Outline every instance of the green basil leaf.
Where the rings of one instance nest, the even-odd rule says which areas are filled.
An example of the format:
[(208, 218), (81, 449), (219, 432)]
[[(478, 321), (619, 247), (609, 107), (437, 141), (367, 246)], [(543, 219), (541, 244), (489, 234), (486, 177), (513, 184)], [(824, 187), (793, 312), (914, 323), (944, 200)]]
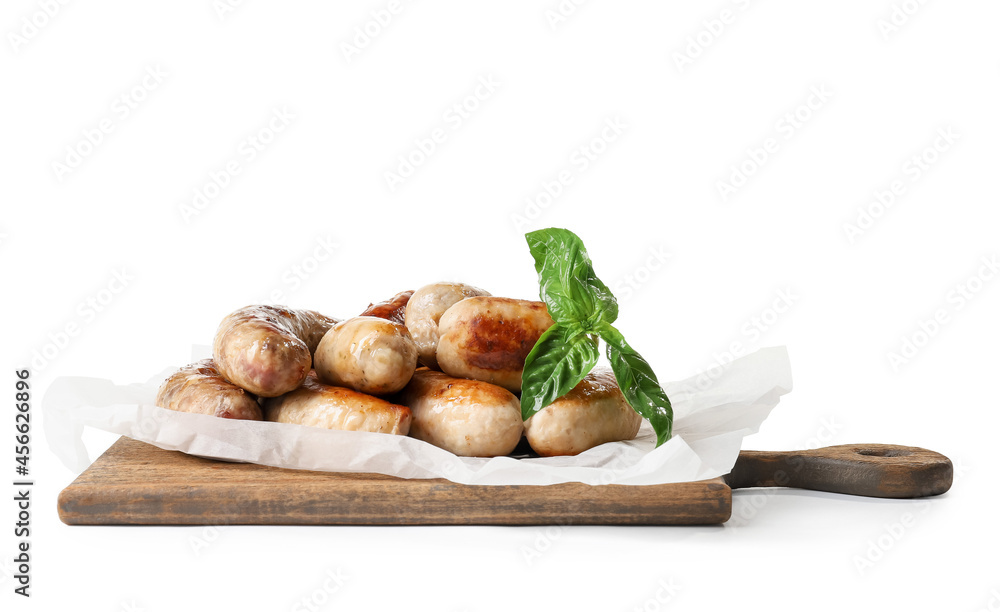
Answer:
[(577, 326), (569, 326), (556, 323), (543, 333), (527, 357), (522, 377), (521, 404), (522, 419), (526, 420), (556, 399), (570, 391), (588, 374), (599, 359), (600, 352), (597, 338), (584, 332)]
[(611, 325), (605, 324), (600, 327), (599, 333), (607, 344), (607, 355), (619, 386), (628, 402), (636, 412), (649, 420), (657, 436), (657, 447), (668, 440), (672, 433), (673, 410), (669, 399), (658, 382), (657, 378), (646, 360), (627, 343), (621, 333)]
[(619, 385), (627, 401), (636, 412), (649, 420), (657, 434), (657, 447), (671, 437), (673, 414), (670, 402), (649, 365), (625, 340), (621, 333), (611, 325), (618, 317), (618, 303), (610, 290), (595, 274), (591, 260), (580, 238), (566, 229), (549, 228), (525, 234), (539, 279), (540, 295), (556, 324), (542, 335), (527, 357), (522, 379), (521, 412), (525, 420), (576, 386), (597, 362), (599, 355), (597, 333), (607, 342), (607, 354)]
[(550, 316), (558, 323), (575, 323), (590, 331), (601, 321), (610, 323), (616, 320), (618, 315), (618, 304), (610, 289), (596, 276), (589, 256), (580, 238), (568, 230), (559, 228), (548, 228), (527, 233), (526, 237), (538, 274), (541, 299), (546, 303)]

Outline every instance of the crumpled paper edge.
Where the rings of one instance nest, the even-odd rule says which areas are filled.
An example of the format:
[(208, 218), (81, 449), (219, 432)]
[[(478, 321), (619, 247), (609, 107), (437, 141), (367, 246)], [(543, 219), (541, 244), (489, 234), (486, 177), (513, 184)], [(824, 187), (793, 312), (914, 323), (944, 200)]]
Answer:
[(674, 437), (657, 449), (652, 429), (646, 421), (635, 440), (604, 444), (573, 457), (523, 458), (463, 458), (414, 438), (373, 433), (340, 431), (278, 423), (233, 420), (166, 410), (154, 405), (157, 387), (174, 369), (166, 371), (143, 384), (117, 385), (103, 378), (63, 377), (54, 380), (43, 398), (44, 429), (50, 448), (66, 466), (78, 474), (92, 462), (82, 439), (84, 427), (93, 427), (139, 440), (163, 448), (214, 459), (261, 464), (276, 467), (322, 471), (376, 473), (406, 478), (441, 478), (467, 485), (543, 485), (577, 482), (589, 484), (650, 485), (711, 479), (729, 473), (736, 460), (745, 436), (755, 433), (782, 396), (792, 390), (790, 362), (785, 347), (768, 347), (679, 382), (663, 385), (675, 410)]

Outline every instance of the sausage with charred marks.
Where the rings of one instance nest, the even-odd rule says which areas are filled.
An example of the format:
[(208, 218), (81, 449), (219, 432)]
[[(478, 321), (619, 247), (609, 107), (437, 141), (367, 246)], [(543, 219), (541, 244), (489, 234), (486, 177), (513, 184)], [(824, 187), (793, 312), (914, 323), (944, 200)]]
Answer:
[(262, 420), (262, 411), (254, 395), (222, 378), (211, 358), (183, 367), (164, 381), (159, 388), (156, 400), (158, 406), (175, 411), (209, 415), (224, 418), (250, 420)]
[(274, 397), (295, 389), (303, 382), (312, 365), (312, 355), (325, 333), (338, 321), (314, 311), (290, 309), (278, 306), (260, 305), (244, 307), (230, 314), (221, 322), (213, 343), (213, 357), (220, 373), (229, 381), (261, 397)]
[(427, 442), (461, 456), (484, 457), (503, 456), (513, 451), (522, 437), (523, 427), (518, 398), (504, 388), (484, 382), (452, 377), (437, 371), (421, 369), (415, 372), (410, 382), (400, 395), (399, 401), (410, 407), (413, 415), (410, 436)]
[(405, 435), (409, 432), (412, 414), (408, 407), (400, 405), (346, 388), (327, 385), (321, 382), (311, 373), (300, 387), (279, 397), (264, 400), (265, 420), (270, 421), (331, 429)]
[(553, 323), (543, 302), (494, 297), (472, 297), (454, 304), (441, 318), (438, 329), (440, 334), (436, 357), (441, 370), (453, 376), (476, 379), (499, 385), (511, 391), (520, 392), (525, 359), (539, 338)]
[(405, 324), (405, 315), (406, 307), (410, 298), (414, 293), (413, 289), (399, 293), (387, 300), (377, 303), (369, 304), (368, 308), (358, 316), (369, 316), (382, 318), (400, 324)]
[(439, 336), (438, 326), (441, 316), (456, 303), (467, 298), (478, 296), (490, 296), (488, 292), (473, 286), (460, 283), (440, 282), (421, 287), (411, 296), (405, 310), (405, 323), (418, 347), (419, 364), (438, 370), (436, 354)]
[(634, 439), (639, 429), (643, 419), (626, 401), (610, 368), (596, 368), (590, 373), (573, 389), (530, 417), (524, 424), (527, 439), (532, 449), (541, 456), (575, 455), (603, 443)]
[(378, 395), (393, 393), (403, 388), (410, 379), (416, 367), (417, 359), (417, 348), (405, 326), (385, 319), (365, 316), (351, 318), (332, 327), (324, 336), (315, 353), (315, 369), (320, 380), (327, 384), (348, 387), (360, 392)]

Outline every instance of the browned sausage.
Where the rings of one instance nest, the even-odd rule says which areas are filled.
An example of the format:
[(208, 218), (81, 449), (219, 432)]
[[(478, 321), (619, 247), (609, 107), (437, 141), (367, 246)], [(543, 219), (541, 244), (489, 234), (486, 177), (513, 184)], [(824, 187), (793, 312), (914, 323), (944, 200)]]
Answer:
[(209, 415), (225, 418), (251, 420), (262, 420), (262, 412), (254, 395), (222, 378), (211, 358), (183, 367), (164, 381), (159, 389), (156, 400), (158, 406), (175, 411)]
[(439, 369), (436, 356), (438, 340), (438, 323), (442, 316), (451, 306), (468, 297), (490, 295), (488, 292), (473, 286), (455, 282), (439, 282), (422, 287), (415, 292), (408, 302), (405, 312), (405, 323), (418, 347), (418, 359), (421, 364), (434, 369)]
[(414, 417), (409, 435), (461, 456), (489, 457), (506, 455), (514, 450), (522, 436), (523, 426), (518, 398), (502, 387), (480, 381), (456, 378), (437, 371), (422, 369), (416, 371), (406, 388), (400, 393), (400, 401), (411, 408)]
[(527, 440), (534, 451), (543, 456), (575, 455), (603, 443), (634, 439), (640, 428), (643, 419), (627, 402), (619, 387), (612, 370), (606, 367), (593, 369), (577, 386), (529, 418), (524, 424)]
[(318, 378), (326, 384), (348, 387), (363, 393), (382, 395), (397, 392), (405, 386), (415, 370), (417, 361), (417, 348), (405, 326), (388, 320), (376, 317), (354, 317), (332, 327), (323, 338), (314, 354), (314, 365)]
[(411, 412), (408, 407), (391, 403), (387, 401), (342, 387), (331, 386), (320, 383), (313, 372), (299, 388), (277, 398), (270, 398), (264, 401), (266, 420), (331, 429), (407, 435), (410, 427)]
[(382, 302), (370, 304), (366, 310), (358, 316), (371, 316), (386, 319), (399, 324), (405, 324), (405, 312), (407, 304), (414, 291), (408, 290), (399, 293), (387, 300)]
[(227, 380), (261, 397), (274, 397), (295, 389), (303, 382), (312, 365), (312, 355), (326, 331), (339, 321), (314, 311), (290, 309), (278, 306), (259, 305), (245, 307), (230, 314), (221, 323), (214, 340), (213, 356), (219, 371)]
[(441, 370), (453, 376), (486, 381), (516, 392), (521, 391), (521, 380), (525, 359), (539, 338), (553, 323), (543, 302), (494, 297), (471, 297), (458, 302), (448, 309), (440, 319), (438, 330), (440, 336), (437, 346), (436, 357)]

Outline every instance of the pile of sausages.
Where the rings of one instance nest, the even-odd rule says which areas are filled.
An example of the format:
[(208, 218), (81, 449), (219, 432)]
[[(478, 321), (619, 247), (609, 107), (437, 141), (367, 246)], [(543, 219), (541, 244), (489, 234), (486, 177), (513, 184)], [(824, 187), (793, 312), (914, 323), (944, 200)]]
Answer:
[(461, 456), (493, 457), (511, 454), (524, 436), (539, 456), (574, 455), (605, 442), (634, 439), (642, 418), (628, 405), (609, 369), (597, 368), (570, 392), (522, 423), (519, 395), (525, 359), (542, 333), (553, 323), (543, 302), (494, 297), (479, 288), (459, 283), (436, 283), (369, 306), (360, 316), (341, 321), (313, 311), (263, 305), (247, 306), (227, 316), (220, 325), (213, 343), (213, 358), (186, 366), (168, 378), (159, 389), (157, 405), (168, 409), (235, 419), (264, 420), (324, 428), (412, 436)]

